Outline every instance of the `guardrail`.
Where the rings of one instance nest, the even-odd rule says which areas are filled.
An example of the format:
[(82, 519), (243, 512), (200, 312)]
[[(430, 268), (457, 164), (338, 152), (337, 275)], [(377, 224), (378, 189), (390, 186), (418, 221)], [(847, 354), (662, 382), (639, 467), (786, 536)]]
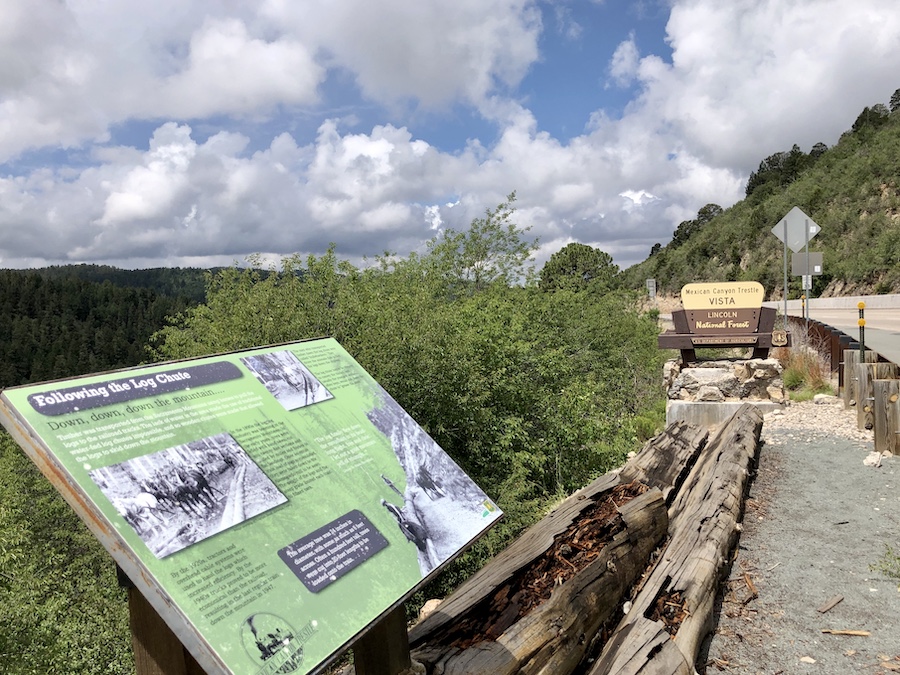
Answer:
[[(900, 294), (885, 294), (878, 295), (810, 298), (811, 306), (820, 309), (855, 309), (860, 302), (864, 302), (867, 309), (887, 309), (900, 307)], [(787, 310), (799, 311), (802, 307), (803, 299), (787, 300)], [(764, 307), (772, 307), (783, 311), (785, 305), (783, 301), (767, 301), (762, 303)]]
[[(839, 390), (845, 409), (856, 407), (858, 429), (873, 430), (876, 451), (900, 455), (900, 367), (876, 352), (865, 348), (864, 317), (864, 307), (860, 307), (859, 325), (862, 342), (838, 329), (813, 319), (788, 316), (792, 331), (799, 334), (807, 333), (807, 342), (815, 345), (821, 353), (828, 355), (831, 372), (838, 372)], [(869, 306), (861, 301), (860, 305)]]

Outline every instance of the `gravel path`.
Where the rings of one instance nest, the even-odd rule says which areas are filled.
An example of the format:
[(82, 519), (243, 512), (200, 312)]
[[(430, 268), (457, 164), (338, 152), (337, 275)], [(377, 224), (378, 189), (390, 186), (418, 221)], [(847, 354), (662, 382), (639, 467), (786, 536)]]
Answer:
[[(698, 661), (698, 673), (841, 675), (849, 673), (887, 674), (900, 672), (900, 593), (897, 582), (869, 568), (883, 558), (886, 544), (900, 550), (900, 457), (884, 457), (878, 467), (865, 464), (875, 458), (871, 432), (857, 431), (855, 409), (844, 410), (839, 398), (823, 403), (797, 403), (765, 417), (759, 466), (749, 494), (738, 551), (722, 594), (716, 630)], [(838, 595), (844, 599), (824, 613), (816, 610)], [(822, 630), (869, 632), (867, 636), (831, 634)]]

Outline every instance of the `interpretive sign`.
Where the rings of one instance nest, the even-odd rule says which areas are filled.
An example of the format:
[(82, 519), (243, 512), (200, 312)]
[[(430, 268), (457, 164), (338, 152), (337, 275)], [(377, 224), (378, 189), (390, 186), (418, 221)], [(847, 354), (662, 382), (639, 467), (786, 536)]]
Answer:
[(129, 577), (209, 674), (306, 673), (329, 662), (370, 625), (391, 611), (502, 516), (497, 506), (334, 339), (320, 339), (8, 389), (0, 394), (0, 420), (91, 529)]
[(695, 347), (753, 347), (753, 358), (766, 358), (770, 347), (789, 345), (789, 337), (784, 331), (773, 331), (775, 310), (762, 307), (764, 288), (757, 282), (718, 282), (714, 283), (691, 283), (682, 287), (681, 298), (684, 309), (673, 312), (672, 317), (675, 328), (658, 336), (658, 347), (668, 349), (680, 349), (684, 363), (696, 360)]

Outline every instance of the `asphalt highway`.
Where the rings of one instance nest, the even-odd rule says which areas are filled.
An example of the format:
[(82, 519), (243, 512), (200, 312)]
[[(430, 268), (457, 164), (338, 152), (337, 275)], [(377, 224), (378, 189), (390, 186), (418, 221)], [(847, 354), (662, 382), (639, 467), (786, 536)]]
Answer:
[[(874, 351), (893, 363), (900, 363), (900, 304), (894, 308), (877, 308), (864, 310), (865, 327), (864, 336), (865, 347)], [(859, 339), (859, 308), (817, 308), (815, 299), (812, 299), (809, 310), (809, 318), (838, 329), (857, 340)], [(802, 317), (802, 309), (793, 310), (789, 305), (788, 315)]]

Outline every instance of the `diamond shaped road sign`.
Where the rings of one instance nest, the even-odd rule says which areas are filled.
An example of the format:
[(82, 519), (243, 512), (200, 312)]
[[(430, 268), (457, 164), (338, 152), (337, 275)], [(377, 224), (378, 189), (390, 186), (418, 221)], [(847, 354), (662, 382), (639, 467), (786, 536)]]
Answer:
[(800, 252), (808, 242), (822, 229), (799, 208), (795, 206), (789, 211), (787, 215), (774, 226), (771, 231), (776, 237), (784, 243), (795, 253)]

